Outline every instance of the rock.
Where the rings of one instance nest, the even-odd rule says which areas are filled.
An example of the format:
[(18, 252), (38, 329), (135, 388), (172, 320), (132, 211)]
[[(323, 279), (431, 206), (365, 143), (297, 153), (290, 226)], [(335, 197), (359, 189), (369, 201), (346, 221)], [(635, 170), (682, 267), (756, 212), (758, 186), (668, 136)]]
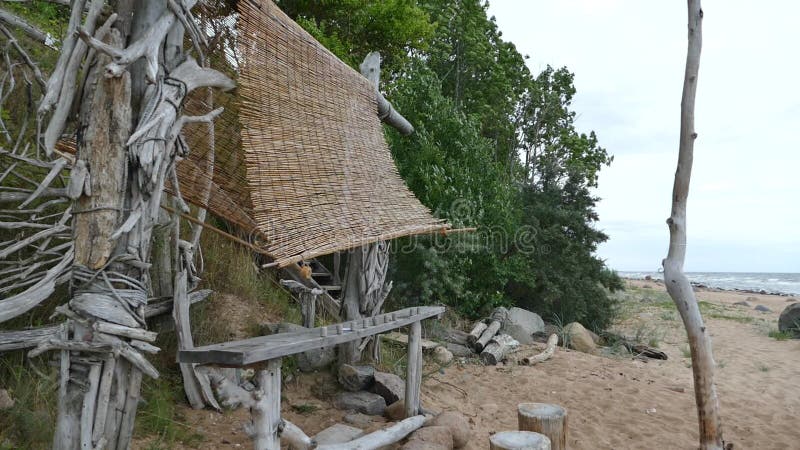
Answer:
[(433, 357), (434, 361), (443, 366), (449, 364), (452, 360), (454, 356), (451, 352), (444, 347), (436, 347), (433, 351)]
[(647, 281), (651, 281), (652, 280), (652, 276), (651, 275), (647, 275), (643, 278)]
[(462, 413), (450, 411), (452, 412), (443, 412), (430, 421), (428, 426), (444, 426), (449, 428), (453, 439), (453, 446), (456, 448), (462, 448), (470, 441), (471, 431), (469, 423), (466, 417)]
[(314, 438), (319, 445), (332, 444), (340, 444), (349, 442), (365, 434), (363, 430), (342, 424), (336, 424), (319, 432)]
[[(311, 372), (322, 369), (330, 365), (336, 359), (335, 347), (329, 347), (320, 349), (307, 351), (296, 355), (297, 365), (299, 370), (305, 373)], [(308, 329), (300, 325), (289, 323), (280, 323), (276, 324), (261, 324), (261, 330), (262, 334), (270, 334), (292, 332), (300, 331)]]
[(406, 418), (405, 413), (405, 407), (404, 400), (400, 400), (395, 402), (390, 405), (385, 409), (384, 414), (389, 420), (396, 421), (402, 420)]
[(744, 300), (748, 302), (753, 302), (758, 301), (758, 298), (751, 296), (749, 296)]
[(600, 336), (595, 333), (592, 331), (587, 329), (587, 331), (595, 344), (599, 344), (601, 340)]
[(733, 305), (738, 306), (749, 307), (747, 308), (751, 307), (751, 304), (749, 302), (745, 301), (740, 301), (733, 304)]
[(756, 311), (765, 312), (763, 313), (770, 312), (771, 312), (771, 309), (763, 305), (758, 305), (754, 308)]
[(471, 349), (463, 345), (448, 342), (445, 346), (446, 349), (451, 352), (453, 356), (460, 357), (470, 357), (474, 355)]
[(449, 427), (445, 426), (427, 426), (417, 430), (411, 434), (408, 440), (409, 442), (418, 441), (428, 444), (430, 444), (451, 450), (454, 448), (453, 436)]
[(376, 371), (374, 374), (374, 383), (370, 391), (384, 398), (386, 405), (390, 405), (404, 398), (405, 390), (405, 384), (404, 380), (395, 374), (380, 372)]
[(344, 389), (352, 392), (356, 392), (369, 389), (374, 381), (374, 375), (375, 371), (373, 367), (369, 366), (355, 366), (344, 364), (338, 369), (338, 380), (340, 384)]
[(591, 336), (582, 324), (577, 322), (573, 322), (564, 327), (564, 332), (567, 337), (569, 347), (585, 353), (594, 353), (596, 346)]
[(796, 338), (800, 336), (800, 303), (792, 303), (785, 308), (780, 315), (778, 325), (779, 331), (784, 332), (792, 332)]
[(0, 389), (0, 410), (6, 410), (11, 408), (14, 406), (15, 402), (11, 397), (7, 390), (3, 389)]
[(400, 450), (449, 450), (447, 446), (416, 440), (412, 440), (414, 441), (409, 441), (400, 448)]
[(797, 302), (797, 299), (793, 298), (789, 298), (785, 301), (788, 303), (792, 303)]
[(341, 392), (335, 397), (334, 404), (338, 409), (355, 411), (370, 415), (382, 415), (386, 408), (386, 403), (382, 396), (369, 392), (362, 391), (358, 392)]
[(521, 308), (513, 307), (507, 310), (506, 316), (500, 331), (509, 335), (524, 345), (532, 344), (534, 342), (533, 337), (534, 333), (545, 331), (545, 324), (541, 317), (537, 314)]
[(369, 416), (362, 413), (351, 413), (344, 416), (343, 419), (346, 423), (360, 427), (367, 427), (371, 425), (374, 421), (374, 416)]

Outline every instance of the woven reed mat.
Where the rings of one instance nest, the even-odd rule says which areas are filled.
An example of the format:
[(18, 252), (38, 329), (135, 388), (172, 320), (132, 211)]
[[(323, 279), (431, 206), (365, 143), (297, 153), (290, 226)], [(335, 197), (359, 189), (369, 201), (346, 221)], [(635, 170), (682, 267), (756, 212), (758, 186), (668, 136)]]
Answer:
[(445, 230), (450, 226), (435, 217), (410, 192), (395, 167), (378, 116), (374, 89), (366, 79), (333, 55), (269, 0), (239, 2), (239, 51), (242, 57), (239, 80), (239, 117), (253, 217), (265, 239), (265, 249), (282, 265), (381, 240)]

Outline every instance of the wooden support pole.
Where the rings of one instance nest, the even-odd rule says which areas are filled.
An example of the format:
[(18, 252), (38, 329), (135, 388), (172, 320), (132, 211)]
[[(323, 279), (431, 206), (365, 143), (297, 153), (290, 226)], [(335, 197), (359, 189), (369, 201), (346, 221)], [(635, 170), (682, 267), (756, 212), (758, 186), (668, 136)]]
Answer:
[(410, 325), (408, 337), (408, 351), (407, 374), (405, 392), (405, 409), (406, 417), (412, 417), (418, 415), (420, 411), (420, 393), (422, 373), (422, 355), (421, 322), (416, 320)]
[(527, 431), (503, 431), (490, 436), (490, 450), (551, 450), (551, 444), (549, 439), (545, 436), (538, 433)]
[(536, 403), (523, 403), (518, 405), (518, 428), (522, 431), (533, 431), (547, 436), (550, 440), (552, 450), (566, 450), (567, 430), (568, 415), (566, 409), (560, 406), (552, 404)]
[(280, 424), (281, 380), (281, 358), (267, 360), (267, 368), (258, 373), (259, 388), (254, 395), (255, 403), (251, 409), (254, 435), (254, 449), (259, 450), (281, 450), (279, 434)]

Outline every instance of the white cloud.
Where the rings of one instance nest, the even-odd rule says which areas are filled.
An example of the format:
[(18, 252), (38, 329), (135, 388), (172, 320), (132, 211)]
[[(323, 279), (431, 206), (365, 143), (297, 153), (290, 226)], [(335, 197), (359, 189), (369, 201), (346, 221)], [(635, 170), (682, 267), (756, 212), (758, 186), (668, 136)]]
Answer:
[[(741, 0), (706, 0), (703, 44), (696, 113), (697, 139), (688, 217), (689, 231), (688, 271), (800, 271), (800, 220), (798, 171), (800, 158), (795, 130), (800, 122), (800, 60), (795, 56), (800, 30), (795, 23), (800, 14), (800, 2), (763, 1), (755, 4)], [(676, 164), (681, 92), (686, 50), (686, 2), (626, 0), (586, 0), (532, 1), (493, 0), (488, 13), (495, 16), (505, 39), (514, 42), (521, 53), (530, 55), (529, 66), (536, 72), (547, 65), (566, 66), (576, 74), (578, 126), (582, 131), (596, 130), (601, 143), (616, 157), (613, 166), (602, 171), (600, 181), (599, 227), (612, 237), (598, 252), (615, 269), (654, 270), (666, 253), (668, 233), (664, 222), (669, 213), (672, 179)]]

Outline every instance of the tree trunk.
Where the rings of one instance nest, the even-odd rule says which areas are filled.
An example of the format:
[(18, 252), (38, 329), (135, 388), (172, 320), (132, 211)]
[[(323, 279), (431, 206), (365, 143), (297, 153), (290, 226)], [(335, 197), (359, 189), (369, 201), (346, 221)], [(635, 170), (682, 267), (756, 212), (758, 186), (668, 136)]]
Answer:
[(686, 212), (692, 165), (694, 142), (697, 136), (694, 129), (694, 112), (702, 39), (702, 22), (703, 14), (699, 0), (688, 0), (688, 47), (681, 110), (680, 142), (678, 163), (673, 188), (671, 217), (667, 220), (670, 232), (670, 244), (667, 257), (663, 262), (665, 284), (668, 292), (675, 303), (686, 328), (692, 357), (692, 364), (700, 434), (700, 448), (704, 450), (723, 449), (723, 442), (718, 400), (714, 379), (714, 363), (711, 343), (702, 319), (698, 305), (691, 285), (683, 272), (686, 250)]
[(538, 403), (523, 403), (518, 405), (518, 428), (522, 431), (532, 431), (542, 434), (550, 439), (552, 450), (566, 450), (567, 446), (567, 411), (558, 405)]

